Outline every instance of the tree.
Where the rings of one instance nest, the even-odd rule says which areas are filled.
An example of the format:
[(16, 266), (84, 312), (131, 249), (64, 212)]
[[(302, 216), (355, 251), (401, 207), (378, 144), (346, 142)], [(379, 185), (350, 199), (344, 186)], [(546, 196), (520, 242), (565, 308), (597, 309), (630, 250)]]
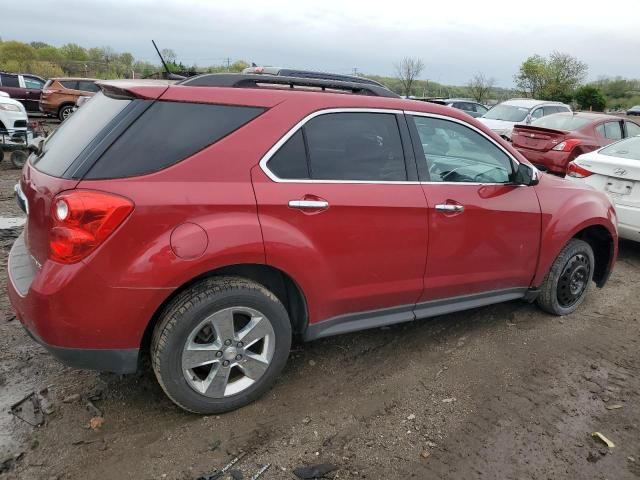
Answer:
[(554, 52), (547, 59), (539, 55), (534, 55), (528, 58), (523, 62), (514, 78), (516, 85), (524, 94), (535, 98), (569, 102), (572, 98), (574, 91), (587, 75), (588, 66), (568, 53)]
[(600, 89), (591, 85), (586, 85), (577, 89), (574, 97), (580, 109), (585, 110), (603, 111), (606, 105), (606, 101)]
[(8, 41), (2, 43), (0, 46), (0, 62), (4, 65), (9, 65), (13, 68), (6, 66), (4, 68), (11, 71), (27, 71), (31, 62), (37, 58), (35, 49), (30, 45), (15, 41)]
[(495, 78), (488, 78), (482, 73), (478, 73), (470, 80), (467, 86), (470, 94), (478, 103), (485, 103), (489, 98), (491, 94), (493, 88), (495, 84)]
[(420, 59), (413, 57), (404, 57), (400, 63), (394, 64), (398, 78), (401, 84), (405, 96), (409, 97), (411, 95), (413, 83), (424, 69), (424, 63)]
[(171, 63), (176, 65), (177, 61), (177, 56), (174, 50), (167, 48), (165, 48), (161, 50), (161, 54), (167, 64)]
[(542, 90), (545, 84), (546, 66), (546, 60), (539, 55), (533, 55), (525, 60), (520, 67), (519, 71), (514, 77), (517, 88), (523, 92), (524, 94), (533, 98), (539, 97)]

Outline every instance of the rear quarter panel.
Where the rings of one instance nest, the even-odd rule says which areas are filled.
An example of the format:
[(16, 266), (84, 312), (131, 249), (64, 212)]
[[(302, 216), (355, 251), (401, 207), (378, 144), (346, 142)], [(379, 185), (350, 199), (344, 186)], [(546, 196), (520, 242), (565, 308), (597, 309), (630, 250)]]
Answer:
[(613, 254), (609, 260), (609, 270), (613, 267), (617, 253), (617, 246), (618, 240), (615, 209), (605, 194), (575, 184), (566, 180), (547, 174), (542, 174), (540, 182), (535, 188), (539, 199), (542, 214), (541, 227), (541, 241), (540, 256), (537, 269), (532, 284), (537, 287), (541, 284), (556, 258), (564, 246), (581, 231), (589, 227), (598, 225), (606, 228), (611, 237), (614, 249)]

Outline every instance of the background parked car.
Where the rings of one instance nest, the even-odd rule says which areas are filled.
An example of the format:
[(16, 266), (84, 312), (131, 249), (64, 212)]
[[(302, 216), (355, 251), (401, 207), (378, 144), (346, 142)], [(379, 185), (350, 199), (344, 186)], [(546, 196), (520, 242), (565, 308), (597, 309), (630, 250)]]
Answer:
[(628, 116), (629, 115), (636, 116), (640, 116), (640, 105), (635, 105), (637, 106), (634, 106), (626, 112)]
[(571, 108), (567, 105), (557, 102), (551, 102), (532, 99), (511, 99), (495, 106), (479, 119), (483, 123), (496, 133), (506, 139), (510, 140), (514, 125), (521, 123), (526, 123), (528, 124), (537, 119), (551, 114), (563, 112), (571, 112)]
[(92, 96), (100, 90), (96, 83), (97, 79), (77, 78), (52, 78), (45, 84), (40, 101), (40, 110), (44, 113), (58, 117), (61, 121), (67, 118), (72, 113), (77, 100), (82, 96)]
[(480, 117), (487, 113), (489, 109), (485, 106), (472, 100), (459, 98), (450, 98), (448, 99), (427, 99), (426, 101), (433, 103), (449, 106), (461, 110), (475, 118)]
[(529, 125), (515, 125), (512, 134), (512, 141), (515, 147), (531, 162), (537, 166), (556, 174), (565, 175), (568, 163), (580, 155), (592, 151), (629, 136), (640, 135), (640, 126), (633, 122), (627, 121), (615, 116), (595, 113), (582, 112), (580, 113), (559, 113), (544, 117), (534, 121)]
[(569, 165), (567, 178), (579, 184), (586, 185), (606, 193), (615, 205), (617, 216), (619, 237), (640, 242), (640, 135), (614, 143), (599, 150), (581, 156)]
[(26, 74), (0, 73), (0, 90), (8, 93), (10, 97), (21, 102), (27, 111), (32, 112), (38, 112), (41, 93), (46, 81), (42, 78), (36, 75)]

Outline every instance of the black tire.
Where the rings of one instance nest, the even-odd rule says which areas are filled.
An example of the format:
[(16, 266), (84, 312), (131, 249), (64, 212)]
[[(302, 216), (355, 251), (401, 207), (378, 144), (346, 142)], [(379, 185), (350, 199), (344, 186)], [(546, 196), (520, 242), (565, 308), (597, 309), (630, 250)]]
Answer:
[(21, 150), (15, 150), (11, 155), (11, 161), (14, 166), (19, 169), (23, 168), (28, 156), (27, 153)]
[[(261, 285), (241, 277), (215, 277), (203, 281), (191, 287), (177, 296), (164, 310), (154, 331), (151, 344), (151, 359), (154, 371), (159, 383), (169, 398), (177, 405), (187, 411), (200, 414), (213, 414), (237, 409), (257, 399), (270, 389), (276, 378), (285, 366), (290, 351), (292, 334), (291, 323), (286, 310), (280, 301), (268, 290)], [(183, 349), (193, 333), (205, 319), (215, 313), (236, 307), (252, 309), (262, 313), (272, 326), (275, 339), (275, 349), (266, 369), (254, 383), (238, 393), (221, 398), (213, 398), (195, 390), (187, 381), (182, 362)]]
[(584, 300), (587, 294), (592, 281), (595, 264), (593, 250), (587, 242), (577, 239), (572, 239), (562, 250), (554, 262), (550, 270), (546, 276), (540, 288), (540, 294), (536, 303), (546, 312), (560, 316), (567, 315), (575, 311)]
[(67, 104), (61, 106), (58, 111), (58, 118), (61, 122), (63, 121), (70, 116), (73, 112), (73, 107), (75, 107), (71, 104)]

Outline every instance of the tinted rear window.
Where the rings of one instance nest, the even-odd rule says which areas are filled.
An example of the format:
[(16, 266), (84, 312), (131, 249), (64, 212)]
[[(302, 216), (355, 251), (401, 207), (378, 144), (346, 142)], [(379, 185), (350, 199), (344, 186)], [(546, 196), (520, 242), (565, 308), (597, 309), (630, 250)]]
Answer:
[(44, 142), (41, 155), (32, 161), (33, 166), (43, 172), (52, 176), (61, 177), (71, 164), (98, 134), (129, 104), (131, 100), (123, 100), (110, 98), (99, 92), (93, 99), (61, 124), (59, 128)]
[(531, 122), (533, 126), (566, 131), (573, 131), (582, 128), (591, 122), (591, 120), (572, 115), (550, 115)]
[(78, 88), (78, 81), (74, 80), (62, 80), (64, 81), (59, 81), (64, 87), (68, 89), (77, 90)]
[(142, 114), (111, 146), (90, 170), (85, 178), (93, 179), (118, 178), (142, 175), (163, 169), (188, 157), (216, 142), (255, 118), (263, 112), (264, 108), (157, 101)]

